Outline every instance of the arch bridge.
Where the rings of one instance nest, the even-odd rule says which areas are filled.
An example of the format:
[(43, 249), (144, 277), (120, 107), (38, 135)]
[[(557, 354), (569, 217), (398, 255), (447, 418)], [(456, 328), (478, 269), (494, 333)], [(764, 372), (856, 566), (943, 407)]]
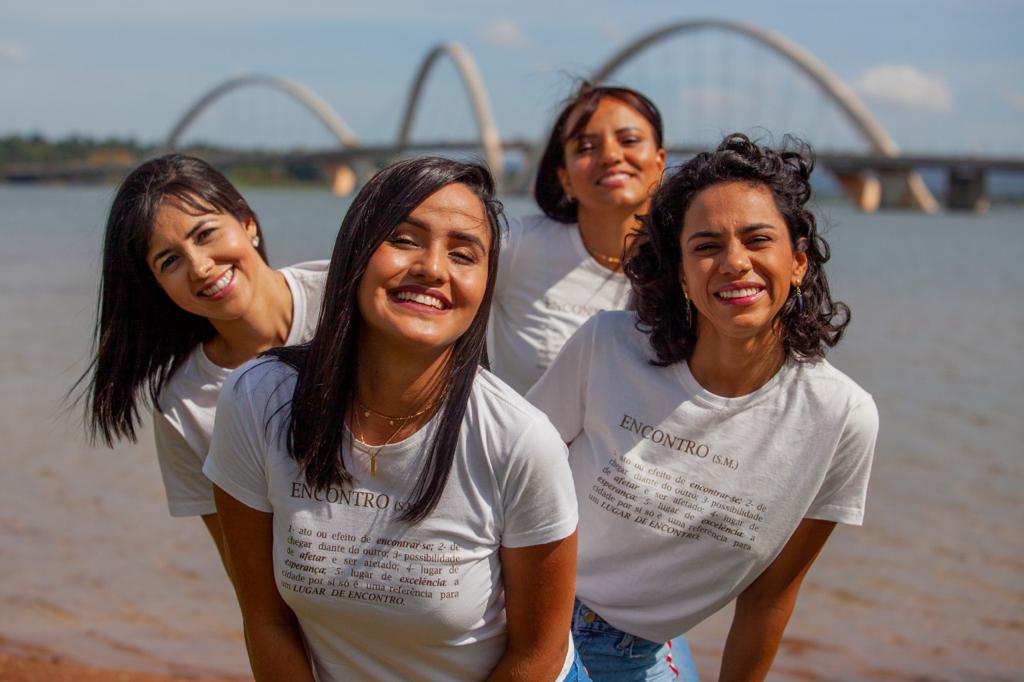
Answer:
[[(185, 132), (207, 108), (231, 92), (245, 87), (269, 87), (285, 94), (302, 104), (328, 129), (339, 145), (335, 150), (307, 154), (334, 175), (336, 190), (351, 189), (356, 180), (351, 167), (363, 166), (363, 178), (375, 168), (399, 156), (420, 150), (449, 151), (479, 149), (504, 191), (526, 191), (533, 177), (534, 165), (545, 141), (502, 141), (481, 73), (466, 46), (448, 41), (431, 49), (422, 60), (409, 89), (395, 143), (370, 148), (363, 146), (341, 116), (311, 90), (291, 80), (257, 74), (228, 79), (202, 95), (176, 122), (167, 138), (167, 148), (176, 148)], [(901, 206), (927, 211), (935, 211), (938, 205), (915, 168), (930, 163), (918, 157), (916, 166), (900, 163), (900, 148), (849, 86), (810, 53), (781, 35), (744, 22), (713, 19), (679, 21), (641, 35), (618, 50), (593, 72), (590, 79), (594, 83), (608, 82), (627, 64), (664, 41), (705, 31), (717, 31), (742, 37), (782, 57), (795, 71), (807, 77), (842, 114), (853, 131), (868, 145), (868, 155), (819, 155), (819, 161), (836, 175), (843, 189), (859, 208), (871, 211), (883, 206)], [(435, 66), (445, 57), (453, 64), (471, 107), (477, 130), (476, 141), (413, 143), (412, 131), (428, 79)], [(974, 206), (983, 199), (984, 182), (977, 172), (958, 172), (950, 165), (951, 193), (957, 204)], [(524, 160), (515, 176), (505, 179), (505, 149), (518, 150)], [(693, 153), (695, 149), (669, 149), (680, 154)]]

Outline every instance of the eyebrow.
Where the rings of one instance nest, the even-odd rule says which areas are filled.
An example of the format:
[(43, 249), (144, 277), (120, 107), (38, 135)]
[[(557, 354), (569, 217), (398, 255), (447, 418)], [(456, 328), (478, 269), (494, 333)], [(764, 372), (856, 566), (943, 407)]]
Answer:
[[(183, 241), (189, 239), (202, 227), (213, 220), (208, 218), (203, 218), (198, 221), (186, 234), (183, 239)], [(160, 251), (151, 258), (151, 263), (155, 266), (158, 260), (173, 250), (168, 248)]]
[[(471, 233), (460, 230), (450, 230), (447, 234), (449, 238), (461, 241), (467, 242), (478, 247), (481, 251), (486, 253), (487, 250), (482, 240), (477, 236)], [(426, 231), (430, 231), (429, 225), (418, 219), (412, 216), (407, 216), (403, 222)]]
[[(776, 230), (775, 226), (765, 223), (755, 223), (742, 227), (737, 232), (742, 235), (762, 229), (767, 229)], [(687, 240), (687, 242), (700, 238), (717, 238), (722, 235), (722, 231), (708, 230), (701, 230), (691, 235)]]
[[(638, 126), (626, 126), (614, 130), (613, 132), (617, 134), (628, 132), (643, 132), (642, 128)], [(579, 134), (569, 139), (571, 140), (576, 140), (599, 137), (600, 134), (580, 132)]]

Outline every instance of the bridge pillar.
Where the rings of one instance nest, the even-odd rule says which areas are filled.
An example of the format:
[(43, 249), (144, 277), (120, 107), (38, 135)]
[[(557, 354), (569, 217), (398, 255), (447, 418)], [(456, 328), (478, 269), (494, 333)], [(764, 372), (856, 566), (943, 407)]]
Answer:
[(860, 210), (869, 213), (877, 211), (881, 202), (881, 183), (875, 175), (859, 172), (836, 172), (835, 175), (845, 193)]
[(337, 196), (347, 196), (353, 193), (357, 185), (358, 180), (357, 175), (351, 166), (343, 164), (329, 164), (325, 171), (325, 175), (330, 184), (332, 193)]
[(881, 195), (880, 208), (916, 209), (932, 214), (940, 209), (938, 203), (931, 194), (918, 174), (914, 172), (898, 171), (887, 171), (877, 173), (881, 184)]
[(982, 213), (988, 210), (989, 204), (986, 194), (986, 172), (982, 169), (965, 169), (953, 167), (949, 169), (947, 205), (950, 210), (971, 211)]

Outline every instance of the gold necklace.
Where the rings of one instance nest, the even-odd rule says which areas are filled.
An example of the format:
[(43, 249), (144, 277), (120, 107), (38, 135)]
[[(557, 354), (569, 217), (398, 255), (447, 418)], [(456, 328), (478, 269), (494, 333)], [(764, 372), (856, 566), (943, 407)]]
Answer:
[[(385, 441), (383, 444), (369, 451), (370, 459), (370, 472), (371, 478), (375, 478), (376, 468), (376, 458), (381, 451), (390, 444), (406, 424), (414, 415), (411, 415), (407, 417), (399, 418), (400, 422), (398, 426)], [(365, 436), (362, 433), (358, 436), (360, 441), (366, 444)], [(359, 416), (357, 412), (356, 421), (359, 422)]]
[(620, 269), (622, 262), (622, 258), (618, 256), (611, 256), (598, 252), (588, 245), (581, 232), (580, 237), (585, 249), (592, 258), (601, 262), (610, 267), (610, 269)]
[(394, 425), (396, 421), (407, 421), (423, 414), (430, 410), (438, 404), (444, 397), (444, 393), (439, 399), (431, 402), (425, 407), (415, 413), (405, 416), (393, 416), (382, 413), (371, 408), (363, 402), (357, 397), (356, 399), (359, 409), (363, 411), (363, 416), (368, 417), (371, 413), (388, 420), (390, 425)]
[[(375, 478), (377, 456), (383, 449), (389, 445), (409, 421), (428, 412), (442, 402), (447, 394), (447, 389), (438, 399), (430, 402), (427, 406), (412, 414), (403, 416), (392, 416), (381, 413), (369, 407), (357, 397), (356, 399), (364, 419), (372, 413), (388, 420), (390, 426), (394, 426), (397, 420), (398, 426), (382, 445), (369, 452), (370, 458), (370, 472), (371, 478)], [(361, 433), (358, 439), (366, 445), (366, 439)], [(360, 419), (358, 411), (356, 415), (357, 425)]]

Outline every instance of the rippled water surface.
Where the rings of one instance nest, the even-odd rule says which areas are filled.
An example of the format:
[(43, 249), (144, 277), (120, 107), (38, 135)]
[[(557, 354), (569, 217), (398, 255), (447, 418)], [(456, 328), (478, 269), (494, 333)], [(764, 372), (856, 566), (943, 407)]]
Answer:
[[(850, 333), (830, 359), (876, 396), (882, 419), (865, 527), (839, 527), (806, 581), (771, 678), (782, 680), (1020, 679), (1024, 665), (1024, 448), (1024, 303), (1024, 209), (999, 209), (984, 217), (893, 213), (867, 216), (830, 203), (821, 210), (835, 254), (829, 267), (834, 293), (854, 309)], [(44, 646), (88, 663), (162, 671), (246, 673), (247, 667), (237, 608), (211, 543), (198, 520), (169, 518), (147, 424), (138, 444), (96, 449), (87, 445), (75, 413), (61, 412), (62, 395), (85, 368), (96, 298), (102, 226), (113, 189), (0, 188), (0, 318), (2, 322), (0, 443), (0, 639)], [(319, 192), (252, 190), (246, 192), (261, 217), (274, 265), (328, 256), (347, 202)], [(698, 666), (707, 679), (713, 679), (730, 617), (726, 611), (690, 633)], [(511, 213), (530, 207), (514, 200)]]

